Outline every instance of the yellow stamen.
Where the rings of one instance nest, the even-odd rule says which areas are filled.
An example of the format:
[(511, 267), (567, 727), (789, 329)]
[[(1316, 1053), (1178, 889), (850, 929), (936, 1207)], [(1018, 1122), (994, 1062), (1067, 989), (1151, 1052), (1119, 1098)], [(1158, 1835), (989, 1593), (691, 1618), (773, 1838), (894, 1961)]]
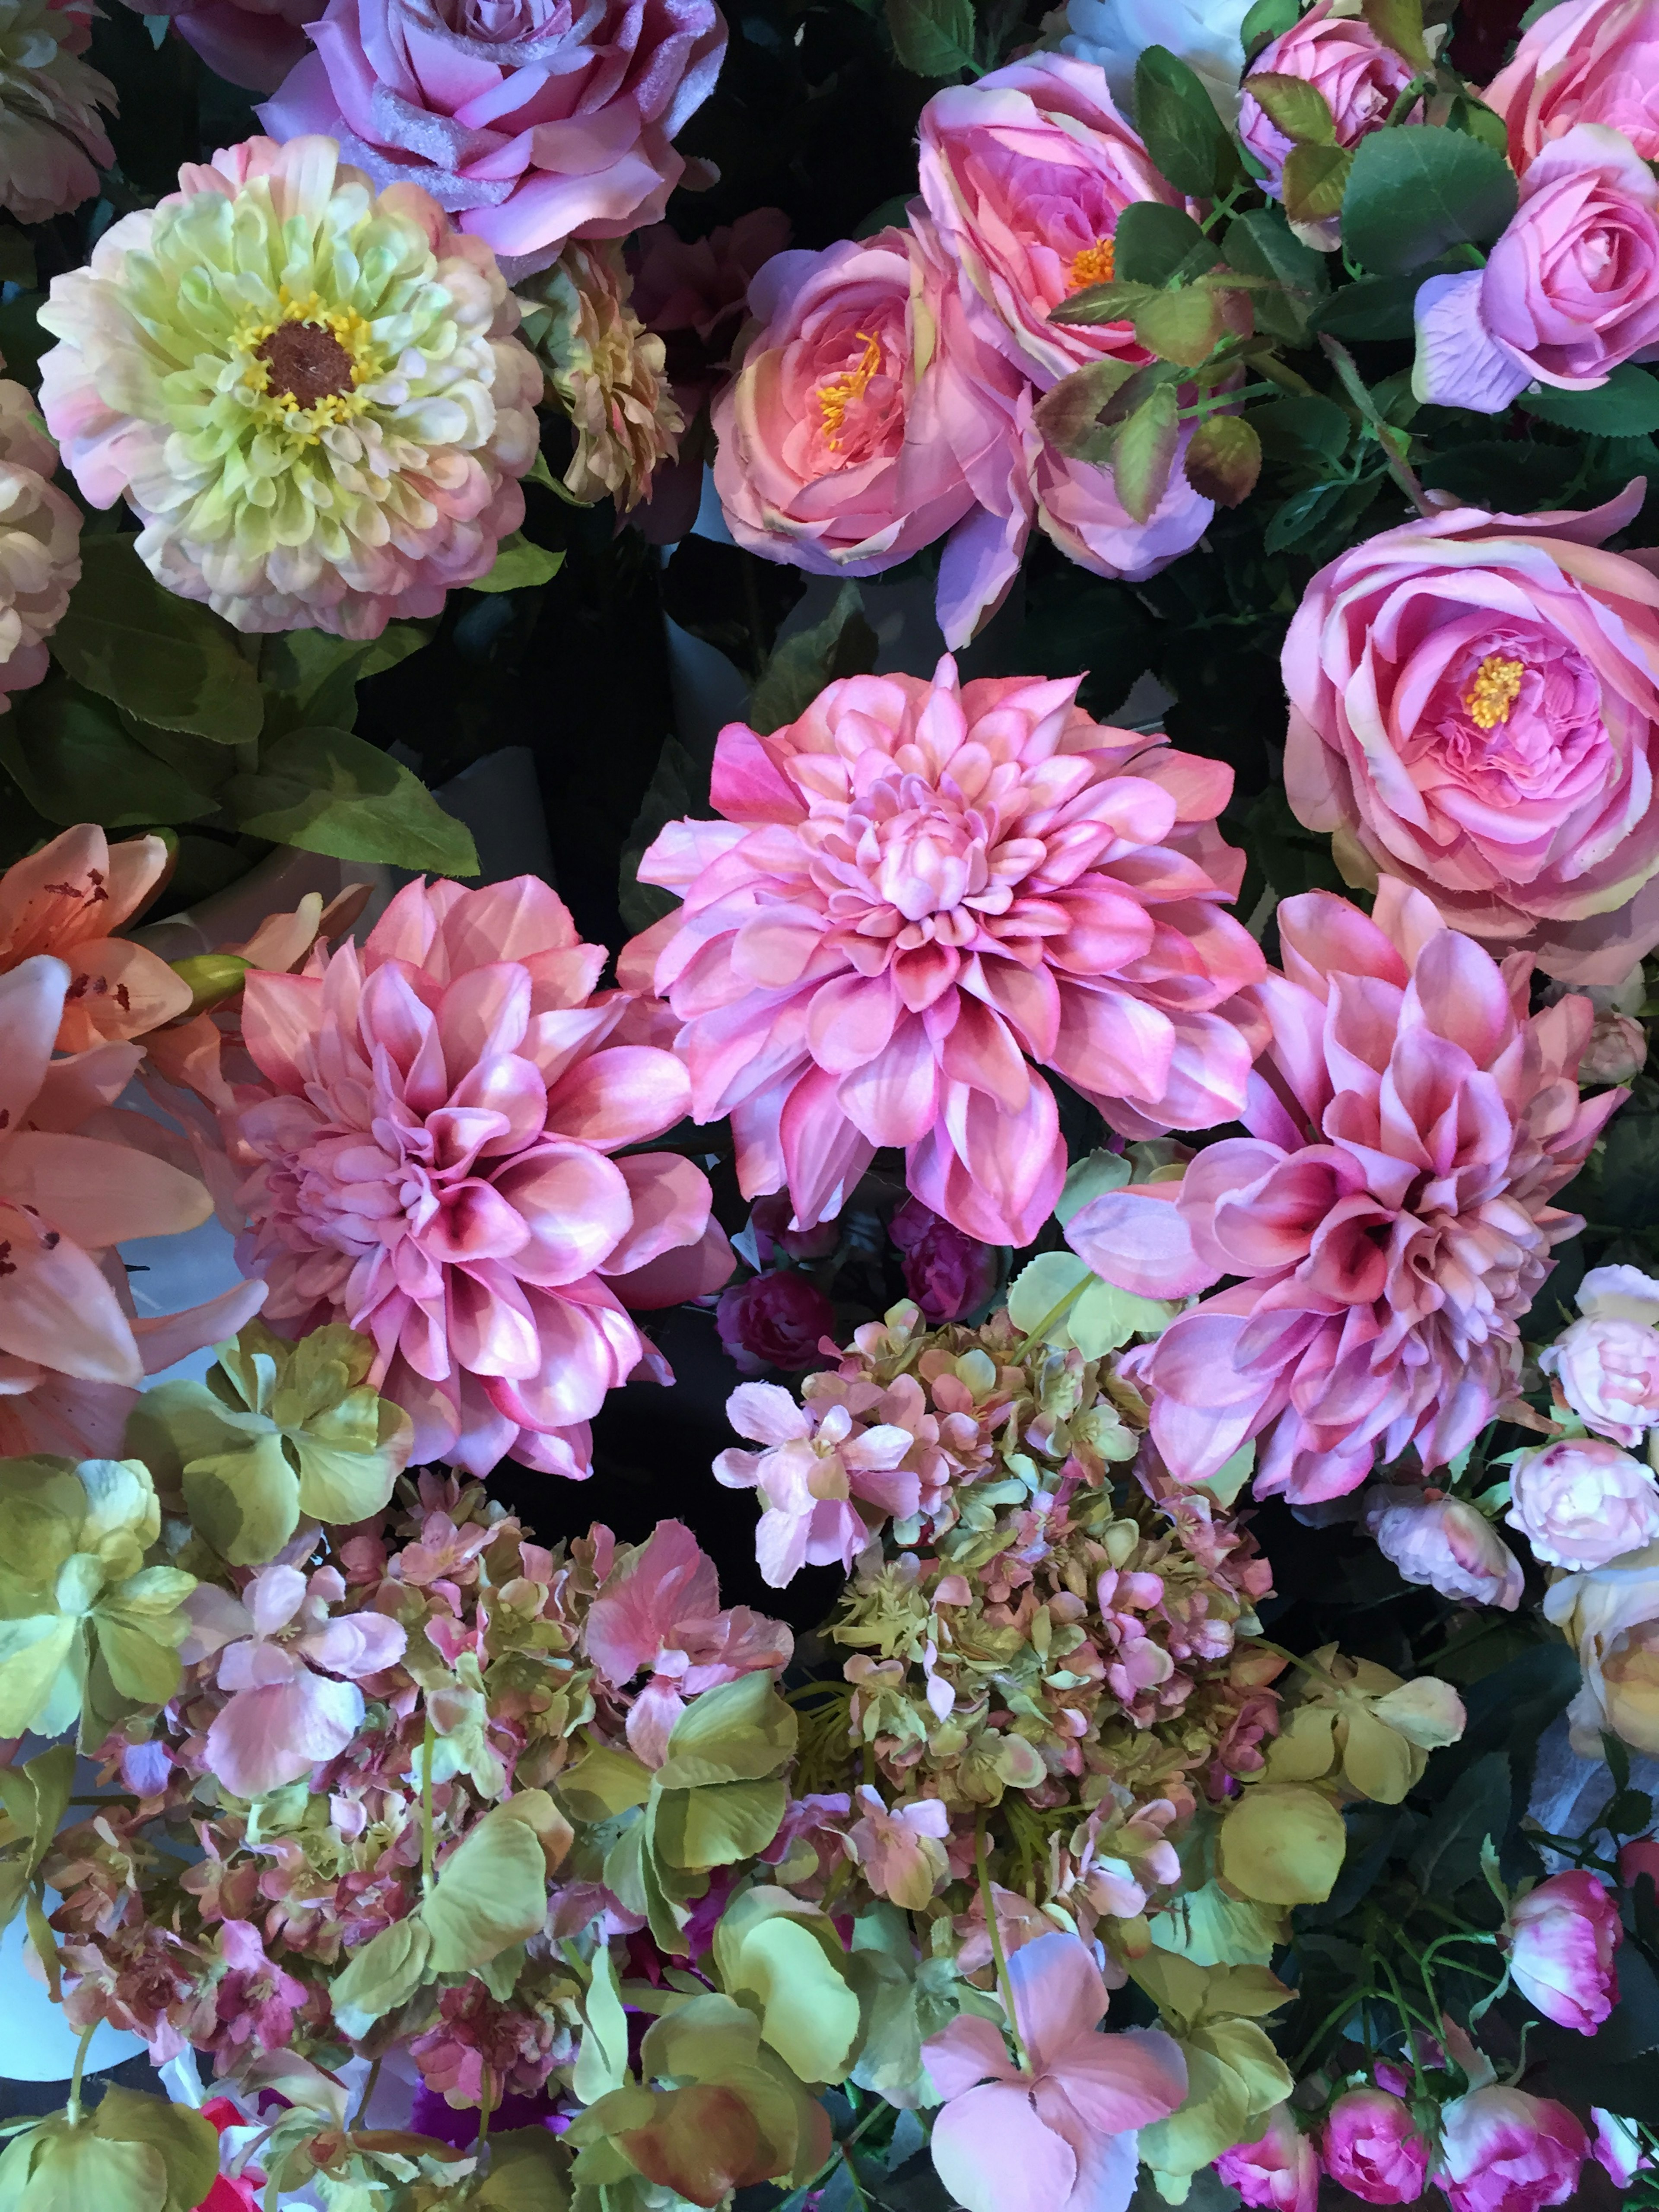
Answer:
[[(257, 397), (253, 411), (261, 428), (283, 430), (304, 445), (315, 445), (326, 427), (344, 422), (363, 411), (368, 403), (356, 388), (379, 376), (384, 370), (367, 320), (351, 307), (327, 308), (315, 292), (298, 298), (284, 285), (279, 289), (279, 313), (275, 318), (249, 319), (234, 333), (232, 344), (245, 356), (241, 380)], [(307, 324), (330, 332), (350, 359), (351, 391), (325, 393), (308, 407), (300, 406), (290, 391), (271, 392), (270, 365), (259, 350), (283, 324)]]
[(856, 334), (865, 349), (859, 361), (845, 374), (824, 382), (817, 393), (822, 424), (830, 450), (839, 450), (847, 408), (862, 397), (881, 365), (881, 349), (877, 338), (861, 331)]
[(1463, 703), (1472, 720), (1484, 732), (1506, 721), (1520, 690), (1526, 664), (1521, 659), (1506, 659), (1496, 653), (1488, 654), (1480, 664), (1470, 690), (1465, 696)]
[(1073, 292), (1097, 284), (1111, 283), (1115, 276), (1115, 246), (1112, 239), (1103, 239), (1079, 252), (1073, 258), (1070, 268), (1070, 289)]

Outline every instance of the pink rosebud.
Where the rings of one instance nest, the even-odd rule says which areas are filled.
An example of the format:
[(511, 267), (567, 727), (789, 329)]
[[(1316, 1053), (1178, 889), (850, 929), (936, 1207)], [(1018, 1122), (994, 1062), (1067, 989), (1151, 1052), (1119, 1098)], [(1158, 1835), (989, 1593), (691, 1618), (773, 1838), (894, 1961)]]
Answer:
[(769, 1367), (796, 1372), (819, 1362), (819, 1340), (834, 1328), (834, 1309), (829, 1298), (807, 1276), (795, 1270), (782, 1269), (756, 1276), (722, 1292), (715, 1312), (719, 1336), (741, 1372), (756, 1376)]
[(1516, 1986), (1549, 2020), (1590, 2036), (1608, 2016), (1618, 1996), (1613, 1957), (1623, 1936), (1617, 1909), (1607, 1885), (1591, 1872), (1574, 1869), (1547, 1879), (1512, 1905), (1502, 1940)]
[(1578, 123), (1602, 124), (1624, 134), (1644, 161), (1659, 159), (1659, 108), (1652, 100), (1652, 88), (1659, 80), (1659, 9), (1651, 0), (1565, 0), (1523, 32), (1513, 58), (1487, 88), (1484, 101), (1508, 124), (1510, 158), (1517, 173), (1524, 173), (1535, 155)]
[(1633, 1889), (1639, 1878), (1645, 1875), (1659, 1887), (1659, 1838), (1650, 1836), (1630, 1840), (1621, 1847), (1617, 1862), (1620, 1881), (1626, 1887)]
[(1659, 1536), (1659, 1486), (1651, 1469), (1608, 1440), (1590, 1437), (1566, 1439), (1523, 1453), (1511, 1467), (1511, 1502), (1506, 1522), (1526, 1535), (1536, 1557), (1550, 1565), (1581, 1571), (1600, 1568), (1626, 1553), (1644, 1548)]
[(1538, 2208), (1564, 2204), (1573, 2195), (1589, 2141), (1576, 2116), (1561, 2105), (1514, 2089), (1492, 2086), (1478, 2088), (1445, 2106), (1442, 2116), (1442, 2167), (1435, 2177), (1454, 2212), (1538, 2212)]
[(940, 1324), (958, 1320), (985, 1304), (995, 1288), (1000, 1272), (998, 1248), (969, 1237), (913, 1197), (892, 1215), (888, 1233), (903, 1255), (902, 1273), (907, 1290), (929, 1322)]
[(1263, 2135), (1254, 2142), (1237, 2146), (1215, 2161), (1217, 2174), (1237, 2191), (1245, 2206), (1272, 2208), (1272, 2212), (1316, 2212), (1321, 2174), (1321, 2162), (1312, 2137), (1302, 2133), (1288, 2105), (1275, 2106)]
[(1419, 1488), (1378, 1486), (1368, 1494), (1364, 1526), (1407, 1582), (1432, 1588), (1446, 1597), (1515, 1610), (1525, 1586), (1522, 1566), (1475, 1506), (1447, 1496), (1430, 1500)]
[(1492, 248), (1484, 269), (1429, 278), (1416, 294), (1417, 353), (1413, 387), (1419, 399), (1489, 414), (1500, 412), (1530, 383), (1583, 391), (1602, 386), (1613, 368), (1649, 351), (1659, 338), (1659, 182), (1626, 138), (1600, 125), (1583, 123), (1541, 151), (1521, 181), (1518, 211)]
[[(1413, 65), (1380, 41), (1363, 19), (1333, 16), (1332, 0), (1316, 0), (1316, 4), (1256, 57), (1250, 74), (1288, 76), (1312, 85), (1324, 98), (1331, 112), (1336, 144), (1348, 149), (1385, 124), (1399, 96), (1413, 81)], [(1293, 146), (1254, 96), (1247, 76), (1239, 106), (1239, 133), (1243, 144), (1267, 172), (1263, 188), (1273, 198), (1282, 198), (1282, 173)], [(1340, 237), (1338, 217), (1304, 227), (1329, 251)]]
[(1638, 1444), (1644, 1431), (1659, 1423), (1659, 1284), (1633, 1267), (1623, 1265), (1591, 1269), (1584, 1277), (1576, 1295), (1581, 1317), (1539, 1357), (1541, 1370), (1556, 1377), (1568, 1403), (1595, 1432), (1629, 1449)]
[(1591, 2154), (1621, 2190), (1628, 2188), (1638, 2172), (1653, 2170), (1654, 2161), (1642, 2154), (1640, 2141), (1631, 2123), (1601, 2107), (1591, 2107), (1591, 2118), (1596, 2131)]
[(1425, 2188), (1431, 2150), (1402, 2099), (1379, 2089), (1358, 2088), (1338, 2097), (1325, 2118), (1322, 2142), (1325, 2167), (1331, 2178), (1352, 2195), (1371, 2205), (1413, 2204)]
[(1644, 1069), (1648, 1057), (1648, 1036), (1644, 1024), (1632, 1015), (1609, 1011), (1598, 1012), (1589, 1040), (1580, 1062), (1580, 1081), (1583, 1085), (1626, 1084)]

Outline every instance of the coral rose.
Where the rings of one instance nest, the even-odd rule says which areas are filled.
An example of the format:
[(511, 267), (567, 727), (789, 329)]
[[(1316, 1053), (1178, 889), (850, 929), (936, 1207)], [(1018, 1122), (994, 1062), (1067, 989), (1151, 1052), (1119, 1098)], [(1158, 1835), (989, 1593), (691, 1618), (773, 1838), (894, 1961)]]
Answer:
[(1659, 1486), (1650, 1468), (1608, 1440), (1572, 1437), (1519, 1454), (1510, 1470), (1512, 1504), (1506, 1516), (1510, 1525), (1524, 1534), (1536, 1556), (1549, 1564), (1577, 1571), (1598, 1568), (1659, 1540)]
[(1600, 549), (1637, 514), (1642, 484), (1592, 512), (1510, 517), (1462, 508), (1411, 521), (1346, 551), (1315, 576), (1289, 629), (1281, 664), (1291, 704), (1284, 772), (1291, 809), (1308, 828), (1347, 833), (1375, 866), (1425, 891), (1451, 923), (1503, 951), (1529, 951), (1546, 972), (1577, 984), (1619, 984), (1659, 938), (1659, 808), (1652, 801), (1659, 745), (1659, 582), (1644, 564)]
[(1129, 1135), (1213, 1127), (1241, 1106), (1251, 1050), (1223, 1004), (1263, 971), (1259, 947), (1221, 906), (1237, 890), (1243, 862), (1214, 827), (1232, 782), (1226, 768), (1095, 723), (1074, 704), (1077, 679), (991, 678), (961, 685), (948, 658), (933, 679), (860, 676), (831, 684), (797, 721), (766, 736), (729, 724), (718, 740), (711, 795), (724, 820), (671, 823), (644, 857), (641, 878), (684, 892), (685, 904), (649, 933), (658, 987), (684, 1024), (678, 1038), (699, 1121), (732, 1117), (740, 1186), (751, 1198), (787, 1184), (801, 1227), (835, 1215), (880, 1146), (905, 1146), (909, 1188), (932, 1210), (985, 1243), (1026, 1245), (1055, 1205), (1066, 1164), (1053, 1092), (1030, 1063), (1054, 1069)]
[(1251, 1135), (1206, 1146), (1178, 1180), (1117, 1190), (1090, 1200), (1067, 1224), (1066, 1240), (1106, 1279), (1142, 1294), (1185, 1296), (1230, 1275), (1242, 1279), (1180, 1315), (1157, 1340), (1127, 1355), (1122, 1366), (1152, 1399), (1152, 1436), (1173, 1475), (1205, 1480), (1250, 1437), (1264, 1438), (1255, 1491), (1309, 1503), (1344, 1494), (1413, 1443), (1425, 1469), (1443, 1464), (1472, 1442), (1520, 1381), (1519, 1322), (1551, 1267), (1550, 1249), (1582, 1225), (1548, 1200), (1576, 1172), (1623, 1092), (1580, 1102), (1572, 1075), (1593, 1015), (1588, 1000), (1574, 995), (1529, 1017), (1528, 963), (1498, 965), (1471, 939), (1446, 927), (1426, 898), (1385, 878), (1370, 920), (1346, 902), (1319, 891), (1285, 901), (1277, 910), (1285, 969), (1249, 993), (1267, 1031), (1241, 1119)]
[(1522, 34), (1512, 58), (1489, 85), (1483, 99), (1507, 124), (1510, 159), (1521, 174), (1547, 145), (1579, 123), (1600, 124), (1624, 134), (1644, 161), (1659, 159), (1659, 8), (1653, 0), (1566, 0), (1536, 20)]
[(158, 581), (184, 597), (204, 600), (245, 632), (315, 628), (352, 637), (376, 637), (391, 617), (437, 615), (448, 589), (483, 576), (525, 512), (518, 483), (537, 455), (541, 370), (514, 337), (520, 312), (487, 246), (456, 233), (427, 195), (407, 186), (377, 199), (361, 172), (342, 166), (333, 141), (309, 137), (281, 147), (258, 137), (180, 171), (180, 192), (118, 220), (99, 238), (88, 264), (55, 278), (39, 320), (61, 340), (41, 361), (41, 408), (85, 496), (101, 508), (125, 495), (143, 524), (136, 548)]
[(1521, 181), (1519, 209), (1480, 270), (1431, 277), (1418, 289), (1414, 303), (1417, 343), (1413, 387), (1419, 400), (1496, 415), (1534, 382), (1569, 390), (1595, 389), (1621, 362), (1652, 355), (1659, 336), (1659, 182), (1620, 133), (1583, 124), (1543, 149)]
[[(1263, 189), (1273, 199), (1282, 198), (1282, 172), (1295, 143), (1274, 123), (1250, 91), (1250, 78), (1260, 74), (1287, 76), (1311, 85), (1324, 99), (1331, 112), (1334, 144), (1350, 149), (1388, 122), (1392, 108), (1413, 79), (1413, 66), (1378, 39), (1364, 20), (1334, 13), (1333, 0), (1317, 0), (1298, 21), (1256, 55), (1243, 84), (1239, 110), (1239, 137), (1265, 173)], [(1305, 228), (1326, 250), (1334, 250), (1340, 240), (1340, 219), (1334, 216)]]
[(259, 112), (265, 127), (284, 141), (312, 132), (332, 136), (381, 189), (400, 182), (417, 185), (453, 218), (459, 229), (487, 243), (515, 277), (547, 265), (569, 237), (620, 239), (640, 223), (659, 221), (686, 166), (671, 142), (713, 89), (726, 49), (726, 24), (713, 0), (331, 0), (308, 33), (315, 46)]
[(483, 1475), (510, 1450), (523, 1464), (570, 1475), (587, 1473), (587, 1419), (641, 1358), (642, 1342), (612, 1285), (665, 1253), (698, 1243), (708, 1223), (710, 1193), (702, 1173), (678, 1155), (632, 1151), (684, 1116), (690, 1085), (672, 1053), (611, 1040), (632, 1002), (621, 992), (589, 996), (607, 955), (578, 941), (567, 909), (546, 885), (527, 876), (470, 893), (453, 883), (411, 884), (397, 896), (360, 951), (348, 941), (296, 976), (255, 971), (245, 985), (242, 1036), (264, 1085), (240, 1087), (227, 1127), (250, 1226), (237, 1248), (243, 1267), (270, 1283), (265, 1318), (295, 1337), (327, 1320), (343, 1320), (374, 1338), (378, 1357), (368, 1380), (413, 1417), (416, 1460), (442, 1458)]
[(1325, 2170), (1334, 2182), (1365, 2203), (1382, 2205), (1414, 2204), (1425, 2188), (1431, 2152), (1404, 2100), (1380, 2089), (1360, 2087), (1340, 2094), (1326, 2115), (1322, 2136)]
[(1447, 1598), (1516, 1610), (1524, 1589), (1522, 1565), (1476, 1507), (1450, 1497), (1427, 1498), (1419, 1489), (1380, 1486), (1367, 1494), (1364, 1527), (1407, 1582), (1431, 1587)]
[(1637, 1446), (1646, 1431), (1659, 1425), (1659, 1283), (1630, 1265), (1617, 1265), (1589, 1270), (1575, 1294), (1581, 1317), (1540, 1354), (1540, 1369), (1558, 1379), (1563, 1397), (1592, 1431), (1628, 1449)]
[(1186, 204), (1158, 172), (1140, 140), (1120, 115), (1098, 66), (1061, 54), (1037, 52), (965, 85), (942, 89), (926, 104), (920, 120), (921, 193), (950, 258), (958, 270), (969, 313), (986, 337), (1044, 390), (1076, 368), (1104, 357), (1148, 359), (1127, 322), (1066, 327), (1049, 321), (1050, 311), (1073, 293), (1110, 278), (1116, 222), (1125, 206), (1141, 200)]
[(1434, 2177), (1454, 2212), (1540, 2212), (1540, 2208), (1564, 2204), (1572, 2197), (1590, 2142), (1583, 2125), (1565, 2106), (1511, 2088), (1489, 2086), (1474, 2089), (1443, 2107), (1441, 2161)]
[(1572, 1869), (1544, 1880), (1510, 1906), (1501, 1941), (1517, 1987), (1537, 2009), (1553, 2022), (1593, 2036), (1619, 2001), (1613, 1958), (1623, 1936), (1618, 1909), (1606, 1884), (1592, 1872)]
[(963, 313), (929, 226), (921, 219), (912, 230), (889, 229), (816, 252), (783, 252), (765, 263), (749, 290), (757, 322), (734, 379), (714, 402), (714, 483), (732, 537), (750, 551), (818, 574), (863, 577), (878, 574), (947, 532), (938, 590), (939, 622), (948, 644), (963, 644), (1006, 590), (1018, 567), (1030, 517), (1020, 420), (1030, 406), (1023, 380), (975, 331)]

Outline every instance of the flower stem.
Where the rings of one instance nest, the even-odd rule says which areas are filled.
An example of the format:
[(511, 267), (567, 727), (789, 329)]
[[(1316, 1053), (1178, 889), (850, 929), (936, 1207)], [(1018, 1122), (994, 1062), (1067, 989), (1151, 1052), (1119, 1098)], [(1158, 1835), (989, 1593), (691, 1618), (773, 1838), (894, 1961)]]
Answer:
[(67, 2118), (70, 2127), (78, 2127), (82, 2118), (82, 2087), (84, 2066), (90, 2044), (99, 2022), (94, 2021), (83, 2030), (77, 2047), (70, 2081), (67, 2106)]
[(1006, 2010), (1009, 2031), (1014, 2044), (1018, 2067), (1024, 2073), (1033, 2071), (1018, 2025), (1011, 1981), (996, 1914), (993, 1887), (989, 1876), (985, 1816), (981, 1812), (976, 1822), (975, 1852), (978, 1886), (990, 1942), (999, 1990)]
[(1406, 459), (1401, 434), (1385, 422), (1346, 347), (1322, 331), (1318, 342), (1336, 370), (1342, 385), (1381, 447), (1389, 471), (1420, 516), (1434, 513), (1425, 495), (1423, 486)]
[(1024, 1362), (1038, 1342), (1046, 1340), (1048, 1330), (1068, 1312), (1095, 1279), (1091, 1273), (1086, 1273), (1060, 1299), (1024, 1340), (1014, 1354), (1015, 1364)]
[(378, 2083), (381, 2069), (382, 2057), (378, 2055), (372, 2063), (352, 2124), (354, 2130), (363, 2125)]
[(433, 1802), (433, 1765), (435, 1746), (435, 1733), (428, 1710), (425, 1715), (422, 1745), (422, 1865), (423, 1892), (429, 1893), (433, 1885), (434, 1850), (434, 1820)]

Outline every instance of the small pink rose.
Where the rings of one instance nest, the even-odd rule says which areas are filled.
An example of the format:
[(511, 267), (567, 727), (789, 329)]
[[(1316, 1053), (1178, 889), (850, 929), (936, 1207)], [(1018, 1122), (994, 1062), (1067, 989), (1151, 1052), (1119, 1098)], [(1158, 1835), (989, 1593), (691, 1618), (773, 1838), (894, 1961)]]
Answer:
[(1454, 2212), (1540, 2212), (1540, 2208), (1565, 2204), (1572, 2197), (1589, 2142), (1585, 2130), (1567, 2107), (1516, 2089), (1491, 2086), (1473, 2090), (1442, 2110), (1442, 2162), (1435, 2178)]
[(1573, 1869), (1545, 1880), (1511, 1906), (1502, 1940), (1517, 1988), (1548, 2020), (1592, 2036), (1608, 2016), (1619, 1997), (1613, 1958), (1623, 1935), (1617, 1907), (1606, 1884), (1592, 1872)]
[(834, 1309), (830, 1300), (807, 1276), (795, 1270), (781, 1269), (756, 1276), (722, 1292), (716, 1311), (716, 1326), (721, 1340), (741, 1372), (757, 1376), (769, 1367), (792, 1372), (821, 1364), (820, 1341), (834, 1327)]
[(1581, 1317), (1539, 1356), (1541, 1370), (1556, 1377), (1567, 1402), (1593, 1431), (1628, 1449), (1639, 1445), (1644, 1433), (1659, 1423), (1659, 1283), (1626, 1265), (1590, 1270), (1576, 1293)]
[(1646, 1063), (1649, 1048), (1647, 1031), (1643, 1024), (1632, 1016), (1612, 1011), (1599, 1011), (1580, 1065), (1580, 1081), (1583, 1085), (1625, 1084), (1641, 1073)]
[(1638, 1551), (1659, 1538), (1659, 1486), (1650, 1468), (1604, 1438), (1570, 1438), (1521, 1454), (1511, 1467), (1511, 1504), (1505, 1519), (1526, 1536), (1536, 1557), (1550, 1565), (1578, 1571), (1598, 1569), (1629, 1553)]
[(1316, 2212), (1320, 2191), (1321, 2160), (1312, 2136), (1302, 2133), (1288, 2104), (1274, 2107), (1262, 2136), (1253, 2142), (1236, 2146), (1214, 2162), (1217, 2174), (1237, 2191), (1245, 2206), (1271, 2209), (1271, 2212)]
[(1413, 2204), (1424, 2191), (1432, 2154), (1403, 2100), (1380, 2089), (1358, 2088), (1339, 2096), (1326, 2116), (1322, 2136), (1325, 2170), (1335, 2183), (1366, 2203), (1380, 2205)]
[(1407, 1582), (1431, 1587), (1446, 1597), (1516, 1610), (1525, 1585), (1522, 1566), (1474, 1506), (1449, 1496), (1430, 1500), (1417, 1488), (1378, 1486), (1367, 1495), (1364, 1526)]
[[(1350, 149), (1383, 125), (1414, 75), (1411, 64), (1380, 40), (1363, 19), (1333, 15), (1333, 0), (1316, 0), (1316, 4), (1255, 57), (1249, 74), (1288, 76), (1310, 84), (1322, 94), (1330, 109), (1336, 145)], [(1243, 83), (1239, 112), (1239, 135), (1243, 144), (1267, 172), (1263, 188), (1273, 198), (1282, 198), (1282, 170), (1294, 146), (1252, 94), (1248, 76)], [(1340, 238), (1337, 217), (1307, 228), (1318, 233), (1318, 243), (1329, 251)]]

